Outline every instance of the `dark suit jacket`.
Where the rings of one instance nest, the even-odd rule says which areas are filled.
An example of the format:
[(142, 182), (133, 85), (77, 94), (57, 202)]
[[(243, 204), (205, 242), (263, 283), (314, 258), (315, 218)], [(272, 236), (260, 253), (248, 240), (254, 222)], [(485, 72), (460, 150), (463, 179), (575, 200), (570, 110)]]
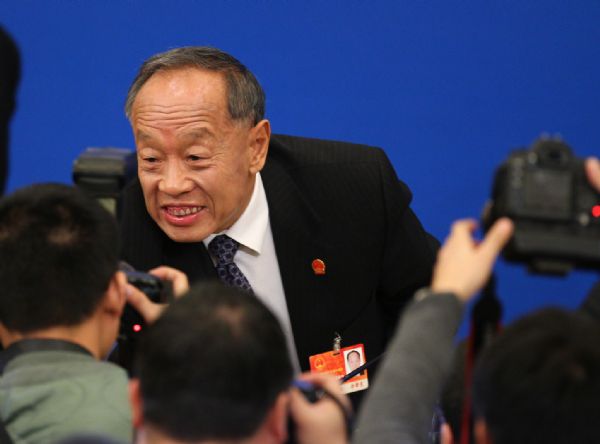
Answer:
[[(338, 142), (274, 135), (271, 141), (266, 165), (261, 173), (269, 206), (271, 227), (300, 364), (303, 370), (309, 369), (309, 355), (331, 350), (335, 332), (342, 336), (342, 347), (364, 342), (367, 361), (382, 353), (402, 308), (416, 289), (429, 284), (438, 243), (426, 233), (409, 207), (411, 194), (406, 185), (399, 181), (382, 149)], [(164, 234), (147, 214), (138, 180), (124, 190), (122, 213), (123, 259), (138, 269), (145, 270), (163, 264), (173, 266), (186, 272), (192, 282), (217, 277), (210, 258), (202, 243), (176, 244)], [(316, 275), (310, 265), (315, 258), (323, 259), (326, 266), (326, 275)]]

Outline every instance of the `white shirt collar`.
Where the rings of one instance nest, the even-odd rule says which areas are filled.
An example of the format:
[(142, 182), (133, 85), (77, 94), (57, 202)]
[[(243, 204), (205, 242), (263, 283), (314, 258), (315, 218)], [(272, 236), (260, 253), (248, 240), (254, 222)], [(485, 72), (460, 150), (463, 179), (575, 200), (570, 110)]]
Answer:
[(220, 234), (225, 234), (237, 241), (240, 245), (245, 247), (255, 254), (260, 254), (268, 226), (269, 218), (269, 210), (265, 192), (260, 173), (257, 172), (253, 192), (251, 198), (245, 210), (235, 223), (228, 229), (220, 233), (215, 233), (208, 236), (203, 242), (207, 248), (212, 239)]

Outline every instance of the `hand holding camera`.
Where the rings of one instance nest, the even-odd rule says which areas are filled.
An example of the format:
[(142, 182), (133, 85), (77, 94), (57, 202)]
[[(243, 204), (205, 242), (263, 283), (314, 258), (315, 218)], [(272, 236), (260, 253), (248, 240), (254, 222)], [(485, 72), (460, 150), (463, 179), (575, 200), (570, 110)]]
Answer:
[(297, 443), (326, 444), (347, 443), (349, 438), (349, 430), (352, 418), (352, 409), (349, 399), (342, 393), (339, 379), (330, 375), (305, 373), (299, 381), (295, 381), (294, 386), (290, 391), (290, 407), (291, 419), (294, 425), (293, 430)]
[(146, 285), (139, 286), (140, 280), (130, 281), (127, 287), (127, 301), (142, 317), (145, 323), (150, 324), (154, 322), (161, 314), (173, 297), (178, 298), (189, 290), (189, 284), (187, 276), (183, 272), (171, 267), (162, 266), (150, 270), (146, 275), (147, 280), (154, 278), (154, 285), (150, 287)]
[(585, 160), (585, 168), (587, 177), (590, 184), (595, 188), (598, 193), (600, 193), (600, 162), (596, 157), (591, 157)]
[(503, 252), (507, 260), (526, 263), (532, 271), (553, 274), (565, 274), (574, 268), (600, 269), (600, 166), (597, 159), (591, 158), (587, 160), (575, 157), (570, 147), (560, 139), (540, 138), (528, 149), (515, 150), (496, 172), (492, 194), (492, 203), (483, 221), (487, 229), (500, 217), (509, 217), (515, 223), (515, 234)]
[(153, 323), (162, 313), (166, 307), (173, 299), (186, 293), (189, 288), (187, 276), (182, 272), (173, 268), (164, 266), (153, 269), (146, 273), (135, 270), (125, 262), (121, 262), (120, 267), (127, 277), (126, 298), (127, 303), (121, 317), (120, 333), (118, 339), (118, 347), (114, 350), (109, 359), (131, 372), (138, 334), (144, 329), (145, 325)]

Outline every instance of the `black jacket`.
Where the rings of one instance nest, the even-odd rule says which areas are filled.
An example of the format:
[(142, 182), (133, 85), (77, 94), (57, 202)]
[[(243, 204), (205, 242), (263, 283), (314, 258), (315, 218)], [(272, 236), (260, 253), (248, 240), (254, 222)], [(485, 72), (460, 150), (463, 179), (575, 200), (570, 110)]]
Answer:
[[(309, 356), (331, 349), (335, 331), (342, 335), (342, 346), (364, 343), (367, 361), (382, 353), (402, 308), (417, 289), (429, 284), (438, 243), (426, 233), (410, 208), (411, 192), (398, 178), (382, 149), (346, 143), (276, 135), (271, 139), (267, 161), (261, 174), (269, 207), (271, 227), (300, 364), (303, 370), (309, 369)], [(217, 277), (210, 258), (202, 243), (177, 243), (170, 240), (147, 214), (139, 182), (135, 180), (123, 193), (121, 226), (123, 243), (122, 258), (142, 271), (161, 265), (173, 266), (185, 272), (192, 282)], [(315, 275), (310, 263), (318, 257), (326, 263), (326, 275)]]

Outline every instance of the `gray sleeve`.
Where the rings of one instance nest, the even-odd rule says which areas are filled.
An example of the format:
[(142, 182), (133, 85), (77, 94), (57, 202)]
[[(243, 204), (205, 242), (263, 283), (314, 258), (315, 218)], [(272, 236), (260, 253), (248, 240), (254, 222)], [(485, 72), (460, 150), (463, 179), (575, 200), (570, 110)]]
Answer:
[(427, 443), (434, 407), (452, 359), (454, 346), (453, 339), (457, 328), (461, 321), (463, 310), (462, 303), (452, 294), (433, 294), (420, 301), (412, 301), (405, 311), (398, 329), (387, 350), (385, 359), (379, 370), (377, 380), (367, 395), (361, 410), (352, 442), (356, 444), (369, 443)]

